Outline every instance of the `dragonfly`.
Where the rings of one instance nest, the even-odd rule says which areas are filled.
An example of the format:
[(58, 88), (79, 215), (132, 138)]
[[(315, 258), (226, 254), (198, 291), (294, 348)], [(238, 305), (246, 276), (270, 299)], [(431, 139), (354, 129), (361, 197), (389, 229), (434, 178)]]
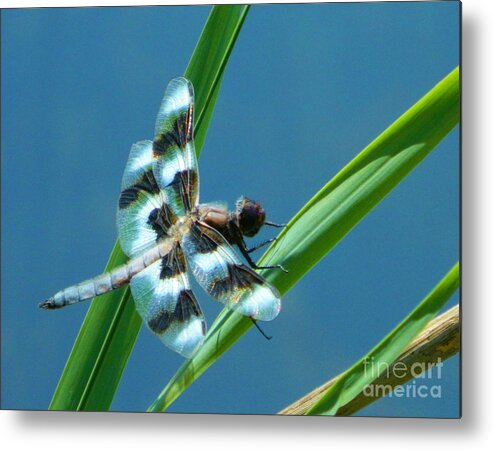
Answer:
[[(280, 293), (253, 269), (277, 268), (286, 271), (282, 265), (257, 266), (249, 254), (274, 240), (270, 239), (249, 249), (243, 238), (255, 236), (263, 225), (281, 227), (285, 225), (267, 221), (264, 208), (257, 202), (246, 197), (240, 197), (233, 212), (220, 203), (199, 203), (199, 173), (193, 140), (194, 128), (194, 92), (192, 83), (182, 76), (171, 80), (166, 89), (155, 123), (154, 139), (139, 141), (132, 146), (123, 176), (117, 212), (117, 226), (120, 245), (129, 259), (127, 263), (84, 282), (63, 289), (39, 305), (43, 309), (56, 309), (90, 299), (129, 284), (136, 308), (148, 328), (169, 348), (186, 358), (191, 358), (203, 344), (207, 329), (203, 314), (191, 287), (188, 273), (192, 273), (200, 286), (213, 298), (232, 310), (256, 321), (271, 321), (277, 317), (281, 308)], [(240, 251), (248, 265), (244, 263), (236, 248)]]

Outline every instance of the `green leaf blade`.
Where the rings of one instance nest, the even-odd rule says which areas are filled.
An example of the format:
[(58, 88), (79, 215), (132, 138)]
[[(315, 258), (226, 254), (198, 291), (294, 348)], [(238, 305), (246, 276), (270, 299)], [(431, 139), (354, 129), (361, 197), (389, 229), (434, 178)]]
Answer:
[[(366, 355), (340, 376), (337, 380), (325, 393), (305, 414), (310, 415), (335, 415), (340, 408), (348, 403), (354, 398), (399, 356), (409, 343), (439, 311), (445, 304), (458, 288), (460, 279), (459, 270), (459, 263), (456, 263), (445, 276), (410, 314)], [(366, 367), (367, 360), (371, 362), (372, 370), (368, 371)]]
[[(106, 410), (105, 405), (110, 405), (114, 394), (111, 389), (115, 379), (119, 380), (125, 365), (119, 362), (127, 361), (129, 357), (141, 326), (141, 320), (135, 310), (129, 289), (125, 288), (119, 291), (113, 291), (92, 301), (71, 352), (49, 407), (50, 410), (92, 410), (101, 411)], [(124, 263), (127, 259), (118, 242), (115, 245), (105, 269), (106, 272)], [(108, 382), (108, 390), (98, 390), (96, 402), (92, 402), (92, 394), (99, 383)], [(114, 367), (112, 371), (105, 370), (105, 367)]]
[[(205, 25), (193, 54), (185, 71), (184, 76), (192, 81), (196, 95), (195, 104), (197, 113), (195, 119), (195, 132), (194, 139), (197, 156), (199, 156), (204, 143), (206, 134), (212, 115), (221, 84), (225, 68), (250, 8), (250, 5), (218, 5), (213, 7)], [(207, 44), (201, 45), (202, 41)]]
[(459, 117), (459, 70), (456, 68), (362, 151), (331, 180), (299, 211), (280, 235), (278, 240), (269, 248), (262, 260), (262, 264), (273, 264), (279, 261), (288, 268), (291, 273), (287, 277), (277, 271), (270, 272), (268, 277), (282, 293), (286, 292), (323, 257), (363, 218), (410, 173), (457, 124)]
[[(49, 407), (52, 410), (80, 410), (105, 411), (109, 409), (125, 367), (134, 345), (141, 326), (141, 320), (137, 313), (128, 286), (93, 300), (75, 342)], [(250, 6), (233, 5), (213, 7), (184, 75), (193, 82), (196, 94), (196, 114), (195, 145), (198, 156), (203, 145), (220, 87), (225, 68)], [(104, 271), (108, 271), (126, 262), (127, 258), (117, 241)], [(152, 130), (152, 122), (148, 130)]]
[[(262, 275), (278, 289), (282, 296), (295, 284), (410, 173), (457, 124), (459, 119), (459, 68), (456, 68), (441, 81), (362, 151), (312, 198), (294, 217), (261, 259), (259, 265), (283, 264), (289, 271), (288, 275), (278, 270), (263, 271)], [(251, 327), (251, 320), (223, 309), (215, 321), (203, 346), (193, 359), (185, 362), (152, 404), (147, 411), (165, 411), (175, 399)]]

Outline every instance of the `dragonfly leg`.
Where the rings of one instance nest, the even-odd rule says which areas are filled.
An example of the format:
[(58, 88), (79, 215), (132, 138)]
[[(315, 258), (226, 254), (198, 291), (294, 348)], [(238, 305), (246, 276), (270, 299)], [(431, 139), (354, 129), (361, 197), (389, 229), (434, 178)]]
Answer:
[(265, 339), (270, 340), (272, 339), (272, 336), (268, 336), (261, 328), (258, 324), (256, 320), (251, 317), (250, 318), (255, 326)]
[(249, 253), (251, 253), (261, 248), (266, 245), (275, 241), (277, 239), (275, 238), (271, 238), (259, 244), (258, 244), (251, 248), (246, 250)]
[(250, 256), (249, 252), (243, 239), (238, 243), (238, 247), (250, 266), (254, 269), (279, 269), (286, 273), (288, 273), (288, 272), (282, 265), (260, 266), (259, 266), (254, 262)]
[(286, 224), (278, 224), (273, 222), (267, 221), (265, 221), (264, 224), (265, 225), (271, 226), (277, 228), (282, 228), (288, 225)]

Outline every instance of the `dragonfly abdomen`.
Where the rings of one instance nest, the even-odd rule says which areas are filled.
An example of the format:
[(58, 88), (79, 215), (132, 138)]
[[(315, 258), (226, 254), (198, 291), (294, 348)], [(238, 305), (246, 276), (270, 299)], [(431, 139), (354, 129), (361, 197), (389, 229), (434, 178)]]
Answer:
[(69, 305), (93, 298), (119, 288), (129, 283), (134, 275), (138, 273), (148, 266), (164, 256), (168, 250), (169, 244), (162, 244), (152, 248), (143, 254), (116, 268), (109, 272), (100, 275), (80, 283), (73, 285), (58, 292), (50, 298), (39, 305), (42, 309), (58, 309), (63, 307)]

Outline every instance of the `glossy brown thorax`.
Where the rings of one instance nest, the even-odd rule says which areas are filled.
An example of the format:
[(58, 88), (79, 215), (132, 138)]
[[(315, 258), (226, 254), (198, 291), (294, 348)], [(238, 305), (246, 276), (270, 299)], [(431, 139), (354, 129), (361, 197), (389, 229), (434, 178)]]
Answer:
[(227, 239), (230, 244), (237, 244), (244, 236), (251, 237), (256, 235), (265, 222), (265, 211), (259, 203), (245, 197), (241, 197), (237, 202), (235, 212), (230, 212), (225, 208), (218, 205), (210, 204), (199, 205), (198, 215), (200, 220), (218, 231)]
[(213, 205), (204, 204), (199, 206), (199, 220), (203, 222), (217, 230), (222, 234), (224, 230), (228, 227), (228, 223), (230, 219), (230, 215), (227, 209), (219, 206)]

